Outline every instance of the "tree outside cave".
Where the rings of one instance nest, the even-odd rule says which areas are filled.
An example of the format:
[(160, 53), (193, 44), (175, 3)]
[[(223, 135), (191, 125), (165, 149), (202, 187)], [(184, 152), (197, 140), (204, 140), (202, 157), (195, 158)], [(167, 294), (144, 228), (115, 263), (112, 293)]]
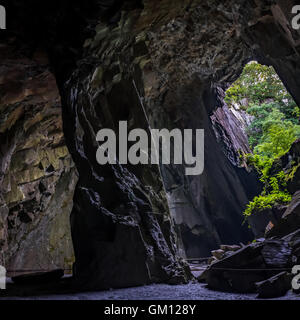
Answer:
[(239, 104), (253, 119), (247, 130), (250, 147), (253, 153), (240, 155), (243, 162), (257, 171), (264, 186), (262, 193), (251, 201), (244, 212), (246, 218), (250, 216), (253, 212), (261, 211), (267, 208), (271, 209), (276, 205), (285, 204), (291, 202), (291, 195), (287, 190), (287, 181), (292, 178), (296, 168), (292, 167), (288, 172), (274, 170), (274, 163), (285, 154), (289, 151), (292, 145), (300, 136), (300, 109), (286, 89), (273, 67), (262, 65), (253, 60), (246, 65), (241, 75), (226, 92), (225, 101), (230, 108), (235, 104)]

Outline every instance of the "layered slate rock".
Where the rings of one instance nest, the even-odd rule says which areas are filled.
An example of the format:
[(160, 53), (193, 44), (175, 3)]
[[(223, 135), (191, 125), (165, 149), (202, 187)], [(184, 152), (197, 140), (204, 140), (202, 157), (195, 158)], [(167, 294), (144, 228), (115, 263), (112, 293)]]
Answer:
[(245, 246), (234, 252), (224, 252), (223, 256), (218, 256), (214, 255), (215, 259), (211, 260), (211, 265), (200, 275), (198, 280), (201, 282), (206, 282), (209, 288), (222, 291), (246, 293), (258, 293), (258, 298), (272, 298), (282, 296), (292, 289), (291, 283), (293, 276), (291, 272), (293, 266), (299, 262), (300, 254), (299, 248), (300, 244), (300, 229), (295, 232), (287, 235), (281, 238), (273, 238), (258, 242)]
[(255, 211), (250, 215), (252, 216), (247, 217), (247, 221), (252, 230), (254, 234), (256, 239), (263, 238), (266, 236), (266, 232), (270, 229), (275, 225), (279, 223), (281, 219), (287, 208), (287, 206), (281, 205), (275, 205), (271, 208), (267, 208), (262, 210), (256, 211)]
[(275, 237), (273, 236), (281, 237), (297, 230), (300, 228), (300, 191), (297, 191), (293, 196), (292, 200), (282, 217), (266, 234), (267, 237)]
[[(243, 154), (248, 154), (252, 152), (249, 145), (248, 136), (246, 130), (253, 120), (253, 116), (249, 115), (246, 111), (242, 109), (243, 105), (243, 100), (238, 103), (234, 103), (229, 106), (225, 102), (216, 109), (211, 117), (213, 128), (218, 141), (220, 143), (224, 146), (224, 152), (229, 160), (231, 161), (234, 166), (244, 165), (242, 164), (240, 159)], [(221, 102), (225, 97), (225, 92), (219, 88), (218, 92)]]
[(265, 271), (249, 271), (250, 268), (256, 269), (266, 267), (265, 263), (261, 255), (262, 245), (260, 244), (247, 246), (221, 260), (213, 262), (211, 266), (205, 271), (201, 278), (205, 280), (210, 289), (232, 292), (239, 292), (243, 293), (256, 291), (255, 283), (263, 280), (269, 276)]
[(283, 272), (279, 274), (264, 281), (256, 283), (257, 290), (258, 294), (258, 298), (264, 299), (267, 298), (275, 298), (283, 296), (288, 292), (291, 288), (292, 275), (287, 273), (288, 272)]
[(74, 256), (69, 223), (69, 217), (72, 207), (72, 199), (77, 179), (75, 167), (65, 144), (62, 128), (61, 103), (54, 75), (49, 70), (49, 62), (45, 53), (37, 50), (30, 59), (16, 46), (12, 38), (9, 45), (1, 45), (0, 52), (0, 85), (1, 89), (0, 100), (0, 198), (0, 264), (5, 266), (10, 274), (15, 274), (14, 270), (48, 270), (59, 267), (65, 269), (70, 269), (74, 260)]

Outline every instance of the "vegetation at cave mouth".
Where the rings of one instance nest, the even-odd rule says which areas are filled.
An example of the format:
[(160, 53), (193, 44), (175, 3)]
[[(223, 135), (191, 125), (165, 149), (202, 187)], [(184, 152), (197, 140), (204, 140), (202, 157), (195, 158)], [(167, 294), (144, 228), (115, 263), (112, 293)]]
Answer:
[(247, 133), (249, 138), (249, 143), (253, 153), (241, 155), (248, 165), (254, 167), (258, 172), (263, 183), (264, 187), (262, 193), (251, 201), (244, 212), (245, 217), (250, 216), (253, 212), (272, 207), (277, 204), (285, 204), (291, 202), (291, 196), (287, 190), (287, 180), (291, 178), (292, 172), (275, 172), (271, 170), (275, 160), (287, 153), (295, 140), (300, 137), (300, 110), (290, 94), (287, 91), (273, 67), (265, 66), (253, 61), (246, 65), (241, 75), (233, 85), (226, 92), (225, 102), (231, 107), (235, 104), (244, 109), (247, 113), (253, 117), (252, 121), (247, 129)]

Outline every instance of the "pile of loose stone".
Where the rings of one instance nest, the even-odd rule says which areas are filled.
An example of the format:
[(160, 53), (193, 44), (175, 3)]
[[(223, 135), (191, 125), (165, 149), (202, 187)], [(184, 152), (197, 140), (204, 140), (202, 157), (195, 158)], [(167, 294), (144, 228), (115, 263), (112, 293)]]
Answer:
[[(198, 278), (199, 282), (206, 282), (209, 288), (222, 291), (245, 293), (258, 293), (258, 298), (272, 298), (282, 296), (292, 289), (292, 282), (296, 275), (293, 271), (294, 267), (300, 265), (300, 191), (295, 193), (292, 201), (280, 220), (274, 227), (266, 232), (265, 238), (259, 239), (248, 245), (222, 245), (219, 250), (212, 251), (212, 256), (208, 262), (208, 266)], [(300, 292), (295, 287), (293, 291), (298, 294)]]

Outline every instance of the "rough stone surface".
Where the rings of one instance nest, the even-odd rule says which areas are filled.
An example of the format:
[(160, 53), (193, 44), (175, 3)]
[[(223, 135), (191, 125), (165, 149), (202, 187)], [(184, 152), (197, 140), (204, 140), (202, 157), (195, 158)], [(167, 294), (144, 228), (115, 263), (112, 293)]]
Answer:
[(262, 299), (269, 298), (275, 298), (284, 296), (290, 289), (291, 291), (291, 286), (292, 276), (286, 272), (283, 272), (262, 282), (256, 283), (258, 294), (258, 298)]
[(292, 254), (292, 250), (289, 243), (287, 241), (276, 239), (269, 239), (264, 242), (263, 248), (261, 252), (261, 254), (264, 260), (265, 264), (267, 268), (286, 268), (292, 265), (291, 254)]
[(213, 257), (214, 257), (219, 260), (220, 260), (224, 257), (225, 253), (225, 251), (220, 249), (219, 250), (215, 250), (211, 252)]
[[(224, 146), (224, 152), (229, 160), (236, 166), (240, 165), (240, 155), (244, 154), (248, 154), (252, 152), (249, 145), (248, 137), (246, 131), (247, 127), (251, 124), (253, 117), (246, 113), (246, 111), (242, 110), (240, 104), (235, 103), (229, 107), (225, 102), (222, 106), (216, 109), (211, 117), (213, 128), (218, 141)], [(225, 95), (219, 88), (219, 96), (223, 98)]]
[(220, 260), (216, 260), (197, 278), (201, 282), (206, 282), (211, 289), (232, 292), (248, 293), (257, 292), (260, 298), (269, 298), (281, 296), (291, 289), (291, 277), (287, 273), (299, 260), (300, 248), (300, 230), (281, 238), (268, 239), (248, 245), (235, 252), (234, 252)]
[(0, 86), (1, 90), (0, 99), (0, 254), (0, 264), (4, 265), (10, 274), (14, 274), (14, 270), (47, 270), (60, 267), (70, 269), (74, 260), (74, 256), (69, 223), (69, 217), (72, 207), (72, 200), (77, 178), (73, 162), (65, 144), (62, 128), (61, 103), (54, 75), (49, 70), (49, 63), (46, 54), (37, 50), (31, 59), (22, 54), (21, 49), (18, 52), (12, 38), (11, 45), (1, 46), (0, 51)]
[(247, 221), (253, 232), (256, 239), (264, 237), (267, 231), (265, 230), (271, 228), (279, 222), (287, 208), (287, 206), (278, 205), (274, 206), (270, 209), (269, 208), (258, 211), (254, 211), (247, 219)]
[(221, 244), (220, 249), (226, 252), (233, 252), (237, 251), (241, 249), (241, 246), (237, 245), (222, 245)]
[(297, 191), (293, 196), (292, 200), (287, 209), (284, 213), (281, 219), (268, 231), (266, 235), (268, 238), (276, 236), (279, 237), (283, 237), (283, 236), (291, 233), (299, 229), (300, 227), (300, 191)]

